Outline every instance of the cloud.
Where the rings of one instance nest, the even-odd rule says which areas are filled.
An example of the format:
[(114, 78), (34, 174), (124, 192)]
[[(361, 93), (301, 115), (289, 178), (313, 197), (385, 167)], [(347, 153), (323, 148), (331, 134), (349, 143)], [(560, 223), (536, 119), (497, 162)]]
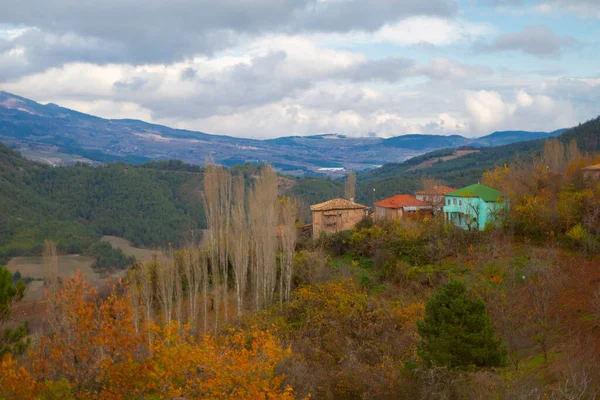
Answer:
[(210, 55), (233, 46), (246, 38), (254, 38), (269, 34), (374, 32), (389, 24), (414, 16), (453, 17), (457, 10), (456, 0), (375, 0), (368, 2), (360, 0), (182, 0), (174, 2), (167, 0), (96, 0), (76, 2), (69, 0), (45, 0), (15, 1), (0, 0), (0, 24), (30, 28), (26, 33), (11, 39), (13, 47), (21, 46), (26, 49), (27, 62), (46, 68), (70, 62), (96, 62), (101, 63), (124, 62), (135, 65), (181, 61), (197, 55)]
[(481, 52), (514, 51), (519, 51), (528, 54), (540, 57), (547, 56), (556, 56), (560, 54), (565, 50), (578, 44), (577, 40), (570, 36), (559, 36), (554, 34), (546, 25), (531, 25), (526, 27), (520, 32), (503, 34), (494, 39), (491, 43), (486, 43), (480, 42), (476, 44), (475, 49)]
[(537, 8), (541, 13), (560, 12), (569, 12), (581, 17), (592, 18), (600, 18), (600, 3), (596, 0), (549, 0), (547, 1), (543, 1)]
[(488, 132), (501, 124), (505, 119), (513, 114), (516, 106), (505, 103), (499, 93), (491, 91), (482, 90), (477, 92), (467, 92), (465, 100), (466, 110), (471, 120), (471, 128), (476, 132)]

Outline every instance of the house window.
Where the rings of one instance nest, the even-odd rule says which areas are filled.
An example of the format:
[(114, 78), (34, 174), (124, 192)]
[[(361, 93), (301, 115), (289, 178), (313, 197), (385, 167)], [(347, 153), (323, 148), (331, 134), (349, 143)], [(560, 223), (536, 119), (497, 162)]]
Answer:
[(463, 207), (462, 206), (462, 200), (459, 200), (459, 206)]
[(456, 205), (457, 205), (457, 199), (453, 199), (453, 204)]

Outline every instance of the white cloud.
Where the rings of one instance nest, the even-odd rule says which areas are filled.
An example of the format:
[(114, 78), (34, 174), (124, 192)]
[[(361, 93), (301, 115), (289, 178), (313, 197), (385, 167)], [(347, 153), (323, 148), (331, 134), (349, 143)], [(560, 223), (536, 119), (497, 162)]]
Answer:
[(482, 133), (489, 132), (499, 126), (509, 117), (515, 112), (515, 106), (504, 102), (501, 96), (498, 92), (481, 90), (477, 92), (467, 92), (465, 99), (466, 110), (471, 120), (471, 129), (476, 132)]
[(532, 105), (533, 103), (533, 99), (525, 90), (521, 89), (518, 93), (516, 98), (519, 105), (523, 107), (528, 107)]

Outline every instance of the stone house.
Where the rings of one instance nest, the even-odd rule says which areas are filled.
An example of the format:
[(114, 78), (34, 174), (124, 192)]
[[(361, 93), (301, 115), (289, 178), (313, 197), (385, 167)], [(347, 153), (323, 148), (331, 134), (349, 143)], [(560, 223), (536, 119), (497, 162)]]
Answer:
[(445, 204), (443, 208), (444, 216), (446, 220), (461, 228), (470, 230), (475, 229), (482, 230), (489, 224), (496, 224), (500, 223), (503, 215), (503, 211), (508, 207), (508, 200), (504, 197), (500, 191), (481, 184), (474, 184), (446, 194), (445, 199)]
[(375, 203), (375, 217), (378, 218), (394, 219), (413, 218), (418, 218), (433, 214), (432, 213), (432, 205), (409, 195), (398, 195), (379, 201)]
[(584, 179), (593, 179), (600, 180), (600, 164), (595, 164), (597, 165), (593, 165), (583, 168), (582, 167), (583, 175)]
[(434, 213), (441, 210), (445, 204), (445, 195), (456, 190), (457, 189), (447, 186), (439, 185), (441, 186), (434, 186), (433, 188), (420, 191), (415, 193), (415, 197), (419, 200), (423, 201), (432, 205)]
[(344, 199), (338, 198), (314, 205), (310, 207), (312, 214), (312, 219), (313, 237), (316, 238), (323, 232), (328, 233), (334, 233), (352, 229), (358, 221), (367, 216), (369, 207)]

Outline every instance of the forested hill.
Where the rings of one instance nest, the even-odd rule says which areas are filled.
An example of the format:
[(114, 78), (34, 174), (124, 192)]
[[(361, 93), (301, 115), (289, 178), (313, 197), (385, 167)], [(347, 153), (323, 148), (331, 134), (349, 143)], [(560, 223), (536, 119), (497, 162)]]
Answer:
[[(539, 139), (495, 147), (481, 148), (479, 152), (445, 161), (440, 158), (454, 154), (454, 149), (439, 150), (416, 157), (401, 163), (387, 164), (380, 168), (358, 175), (357, 200), (366, 204), (371, 204), (373, 199), (373, 188), (375, 188), (375, 199), (382, 199), (400, 193), (412, 193), (420, 188), (421, 180), (427, 176), (433, 177), (442, 181), (451, 186), (460, 187), (475, 183), (481, 179), (483, 173), (497, 165), (508, 163), (518, 157), (528, 159), (540, 154), (546, 139)], [(575, 139), (583, 152), (591, 152), (600, 151), (600, 116), (566, 131), (556, 137), (565, 143)], [(426, 164), (427, 160), (431, 162), (430, 166), (414, 169), (417, 166)]]
[[(63, 167), (51, 167), (33, 162), (0, 144), (0, 264), (15, 255), (40, 255), (44, 239), (53, 239), (62, 253), (82, 253), (103, 235), (124, 237), (140, 247), (162, 247), (170, 245), (178, 246), (189, 235), (205, 227), (202, 201), (200, 193), (203, 176), (203, 168), (176, 160), (154, 162), (138, 165), (120, 163), (97, 167), (82, 165)], [(309, 204), (340, 196), (343, 190), (341, 182), (314, 178), (282, 178), (282, 192), (297, 197), (306, 211)], [(247, 176), (254, 175), (259, 167), (252, 165), (233, 166), (234, 173), (243, 173)], [(309, 217), (304, 211), (303, 218)]]
[(29, 161), (0, 144), (0, 262), (13, 255), (40, 254), (44, 239), (52, 239), (56, 241), (60, 251), (67, 253), (79, 253), (86, 249), (102, 235), (112, 235), (124, 237), (138, 245), (155, 246), (180, 243), (184, 232), (199, 229), (204, 223), (200, 197), (197, 190), (202, 180), (202, 173), (193, 171), (164, 169), (169, 163), (136, 167), (125, 164), (114, 164), (97, 168), (81, 165), (66, 167), (52, 168)]

